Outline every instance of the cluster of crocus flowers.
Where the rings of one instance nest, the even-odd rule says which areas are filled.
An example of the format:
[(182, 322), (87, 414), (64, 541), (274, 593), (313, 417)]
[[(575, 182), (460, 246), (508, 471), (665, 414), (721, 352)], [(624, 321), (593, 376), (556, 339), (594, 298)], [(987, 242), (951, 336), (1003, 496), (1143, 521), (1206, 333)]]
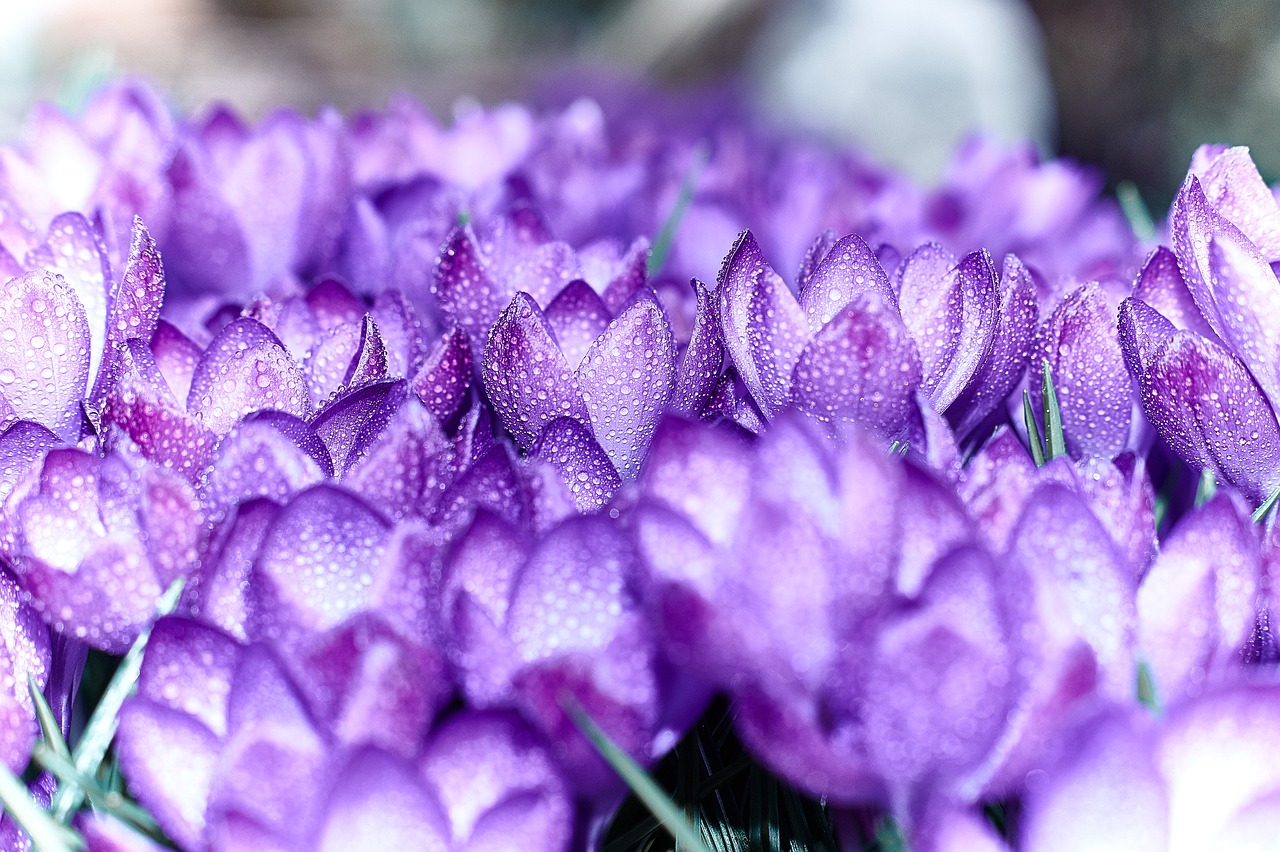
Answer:
[[(1086, 171), (980, 140), (963, 147), (940, 187), (924, 190), (861, 158), (725, 116), (691, 119), (642, 98), (614, 119), (596, 102), (465, 111), (444, 128), (410, 102), (351, 118), (281, 112), (252, 127), (227, 110), (176, 120), (147, 87), (122, 83), (101, 92), (76, 119), (42, 107), (0, 162), (0, 761), (20, 776), (50, 724), (68, 738), (86, 648), (117, 655), (147, 642), (111, 747), (130, 793), (180, 849), (572, 849), (598, 844), (627, 788), (578, 726), (584, 717), (642, 765), (660, 760), (720, 694), (753, 758), (829, 806), (892, 814), (915, 849), (1244, 849), (1280, 826), (1279, 649), (1269, 628), (1277, 550), (1268, 509), (1280, 482), (1279, 205), (1242, 149), (1203, 148), (1172, 210), (1163, 247), (1141, 245)], [(153, 848), (112, 815), (70, 814), (90, 849)], [(988, 804), (1019, 802), (1017, 824), (1000, 834), (981, 815)], [(34, 799), (72, 810), (48, 773), (31, 784)], [(0, 833), (15, 848), (30, 843), (9, 814)]]

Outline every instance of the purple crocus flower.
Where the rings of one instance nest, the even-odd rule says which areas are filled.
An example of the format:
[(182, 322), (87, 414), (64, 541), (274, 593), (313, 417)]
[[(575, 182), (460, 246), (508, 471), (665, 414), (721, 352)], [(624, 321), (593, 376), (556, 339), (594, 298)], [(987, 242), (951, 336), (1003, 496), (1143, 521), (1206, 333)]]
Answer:
[(1256, 504), (1280, 487), (1280, 432), (1275, 413), (1275, 400), (1280, 398), (1270, 308), (1280, 297), (1280, 285), (1260, 244), (1273, 248), (1269, 240), (1280, 210), (1243, 150), (1201, 149), (1194, 164), (1173, 205), (1170, 223), (1176, 267), (1162, 248), (1147, 261), (1131, 297), (1121, 305), (1119, 331), (1129, 369), (1139, 382), (1144, 413), (1159, 434), (1180, 457), (1195, 469), (1209, 469), (1241, 490)]

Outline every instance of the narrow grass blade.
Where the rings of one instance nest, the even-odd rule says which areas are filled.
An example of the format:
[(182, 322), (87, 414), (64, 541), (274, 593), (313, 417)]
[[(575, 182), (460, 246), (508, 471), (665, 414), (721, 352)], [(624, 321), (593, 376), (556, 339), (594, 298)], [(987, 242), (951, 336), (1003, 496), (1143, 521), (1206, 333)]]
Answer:
[(0, 762), (0, 798), (4, 811), (32, 840), (36, 852), (71, 852), (84, 848), (84, 842), (78, 833), (57, 821), (36, 802), (18, 777), (4, 764)]
[(570, 696), (561, 703), (575, 724), (612, 768), (627, 784), (633, 792), (659, 820), (680, 846), (693, 852), (710, 852), (676, 805), (635, 761), (613, 742)]
[(1156, 228), (1152, 217), (1136, 185), (1131, 181), (1123, 181), (1117, 185), (1116, 191), (1117, 199), (1133, 233), (1141, 242), (1153, 242), (1156, 238)]
[[(143, 630), (126, 655), (93, 712), (73, 753), (73, 762), (77, 771), (88, 778), (95, 774), (116, 732), (119, 712), (124, 702), (134, 689), (141, 668), (142, 656), (151, 635), (151, 626)], [(55, 795), (51, 811), (58, 821), (65, 823), (82, 801), (83, 795), (81, 790), (65, 785), (60, 787)], [(184, 578), (178, 578), (162, 596), (157, 606), (157, 618), (171, 613), (176, 606), (185, 583)]]
[(647, 275), (651, 278), (657, 275), (663, 268), (668, 257), (681, 221), (691, 202), (695, 192), (698, 178), (709, 159), (709, 150), (705, 144), (700, 144), (694, 149), (692, 162), (682, 181), (676, 200), (653, 242), (647, 264)]
[(1201, 506), (1208, 502), (1217, 493), (1217, 481), (1214, 473), (1209, 467), (1202, 470), (1200, 479), (1197, 488), (1194, 505), (1197, 507)]
[(119, 794), (105, 789), (94, 780), (77, 771), (71, 761), (58, 754), (46, 744), (42, 742), (36, 745), (33, 756), (38, 763), (62, 782), (79, 787), (96, 809), (106, 812), (153, 840), (167, 845), (168, 841), (152, 815), (139, 805)]
[(44, 742), (56, 753), (67, 760), (71, 760), (71, 752), (56, 721), (55, 715), (44, 696), (34, 677), (28, 674), (28, 688), (35, 707), (38, 722), (40, 726)]
[(1264, 501), (1252, 514), (1252, 519), (1254, 523), (1261, 523), (1264, 521), (1280, 499), (1280, 488), (1270, 494)]
[(1044, 412), (1045, 434), (1045, 457), (1046, 461), (1066, 454), (1062, 417), (1058, 398), (1051, 374), (1051, 368), (1047, 359), (1042, 359), (1042, 393)]
[(1023, 397), (1023, 415), (1028, 438), (1029, 447), (1033, 460), (1037, 467), (1043, 467), (1046, 461), (1043, 443), (1033, 410), (1028, 391), (1024, 390)]
[(908, 847), (900, 825), (893, 817), (885, 817), (879, 825), (876, 832), (875, 839), (878, 849), (882, 852), (908, 852)]
[(1153, 674), (1147, 662), (1143, 660), (1138, 663), (1136, 691), (1138, 701), (1154, 712), (1160, 712), (1161, 708)]

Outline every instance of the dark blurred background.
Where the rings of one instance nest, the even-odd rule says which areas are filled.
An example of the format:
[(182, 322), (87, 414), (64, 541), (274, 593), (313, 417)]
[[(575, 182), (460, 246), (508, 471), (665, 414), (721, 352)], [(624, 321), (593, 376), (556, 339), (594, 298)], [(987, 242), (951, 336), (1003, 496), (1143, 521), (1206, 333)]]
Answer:
[(1007, 139), (1032, 138), (1045, 150), (1102, 166), (1111, 184), (1132, 180), (1155, 211), (1164, 210), (1200, 141), (1248, 144), (1267, 178), (1280, 177), (1280, 3), (1237, 0), (547, 0), (45, 0), (40, 4), (13, 4), (0, 19), (0, 134), (12, 136), (33, 99), (50, 98), (72, 108), (105, 77), (125, 70), (149, 76), (164, 86), (179, 106), (192, 110), (217, 97), (254, 116), (280, 103), (309, 110), (328, 102), (345, 109), (381, 104), (394, 92), (409, 91), (444, 117), (460, 94), (488, 102), (527, 96), (548, 76), (574, 69), (582, 80), (613, 73), (651, 78), (673, 87), (699, 86), (727, 78), (739, 81), (767, 115), (862, 147), (924, 181), (938, 178), (955, 141), (977, 128)]

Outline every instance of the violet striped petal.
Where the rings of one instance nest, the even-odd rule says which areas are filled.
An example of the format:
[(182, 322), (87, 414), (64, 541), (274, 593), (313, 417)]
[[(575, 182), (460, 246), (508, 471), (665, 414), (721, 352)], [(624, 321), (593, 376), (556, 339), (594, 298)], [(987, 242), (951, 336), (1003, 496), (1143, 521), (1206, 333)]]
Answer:
[(793, 402), (798, 408), (821, 422), (841, 426), (848, 423), (859, 423), (887, 436), (896, 434), (906, 425), (912, 413), (915, 393), (922, 379), (920, 355), (907, 329), (892, 307), (876, 295), (857, 295), (808, 344), (798, 358), (791, 381)]
[(1041, 327), (1030, 370), (1029, 383), (1033, 398), (1039, 398), (1043, 380), (1042, 361), (1047, 359), (1060, 405), (1067, 449), (1074, 456), (1113, 457), (1125, 448), (1129, 437), (1134, 406), (1132, 385), (1120, 346), (1116, 316), (1097, 283), (1089, 283), (1070, 294), (1059, 304)]
[(799, 302), (807, 317), (811, 330), (815, 334), (838, 314), (856, 297), (864, 293), (874, 293), (887, 305), (895, 304), (896, 299), (888, 278), (876, 257), (861, 237), (851, 234), (833, 244), (807, 278), (800, 292)]
[(578, 379), (566, 361), (541, 310), (528, 294), (518, 293), (494, 326), (482, 359), (481, 368), (485, 389), (498, 417), (522, 448), (529, 448), (546, 425), (557, 417), (568, 416), (587, 424), (592, 422)]
[(1221, 347), (1188, 332), (1179, 331), (1160, 350), (1140, 379), (1142, 406), (1148, 420), (1165, 441), (1185, 461), (1196, 469), (1211, 468), (1223, 479), (1236, 485), (1255, 503), (1263, 500), (1280, 485), (1280, 427), (1266, 398), (1243, 364)]

